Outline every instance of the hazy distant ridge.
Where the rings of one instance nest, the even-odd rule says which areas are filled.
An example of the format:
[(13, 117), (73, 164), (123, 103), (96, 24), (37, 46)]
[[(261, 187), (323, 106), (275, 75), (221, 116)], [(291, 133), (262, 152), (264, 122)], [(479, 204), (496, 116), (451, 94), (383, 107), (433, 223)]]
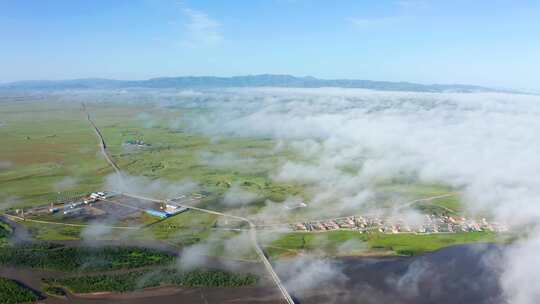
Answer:
[(0, 89), (9, 90), (53, 90), (76, 89), (104, 89), (127, 88), (212, 88), (235, 87), (302, 87), (306, 88), (327, 87), (358, 88), (389, 91), (441, 92), (451, 91), (456, 92), (492, 92), (501, 90), (480, 86), (456, 84), (432, 84), (428, 85), (406, 82), (396, 82), (346, 79), (320, 79), (312, 77), (297, 77), (289, 75), (276, 75), (264, 74), (262, 75), (254, 75), (227, 77), (199, 76), (171, 77), (154, 78), (146, 80), (137, 80), (133, 81), (104, 79), (82, 79), (51, 81), (43, 80), (19, 81), (0, 85)]

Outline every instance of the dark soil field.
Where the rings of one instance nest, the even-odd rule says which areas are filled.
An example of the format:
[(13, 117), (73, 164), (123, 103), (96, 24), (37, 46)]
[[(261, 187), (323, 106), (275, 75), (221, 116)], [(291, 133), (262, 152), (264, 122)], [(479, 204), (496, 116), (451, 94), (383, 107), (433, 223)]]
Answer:
[[(336, 279), (329, 279), (302, 290), (289, 289), (292, 295), (297, 298), (299, 303), (348, 303), (371, 304), (450, 304), (459, 303), (492, 304), (505, 303), (502, 295), (499, 279), (501, 270), (499, 266), (503, 248), (497, 245), (474, 244), (450, 247), (416, 257), (356, 257), (334, 258), (327, 260), (330, 264), (342, 274)], [(293, 273), (281, 272), (280, 275), (285, 282)], [(299, 282), (289, 282), (288, 286), (295, 286)]]

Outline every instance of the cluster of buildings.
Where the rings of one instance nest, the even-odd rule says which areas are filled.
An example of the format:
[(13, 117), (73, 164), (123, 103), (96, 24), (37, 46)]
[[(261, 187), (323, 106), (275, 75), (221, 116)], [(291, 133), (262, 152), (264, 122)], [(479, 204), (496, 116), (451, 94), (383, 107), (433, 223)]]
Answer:
[(151, 146), (151, 145), (147, 143), (142, 140), (128, 140), (123, 143), (126, 145), (131, 145), (139, 147), (147, 147)]
[(146, 209), (145, 212), (150, 215), (161, 218), (165, 218), (184, 212), (188, 210), (190, 208), (180, 206), (174, 203), (175, 202), (168, 202), (160, 206), (160, 210), (150, 209)]
[(299, 223), (293, 224), (292, 229), (296, 231), (319, 231), (345, 229), (358, 231), (364, 233), (369, 231), (385, 233), (444, 233), (485, 231), (502, 232), (508, 231), (508, 227), (503, 224), (493, 222), (489, 222), (484, 218), (478, 221), (474, 219), (468, 219), (464, 217), (425, 215), (420, 224), (409, 224), (402, 220), (391, 218), (386, 219), (378, 216), (355, 216), (325, 220)]
[(200, 193), (191, 193), (191, 195), (184, 194), (177, 197), (173, 199), (166, 200), (165, 203), (159, 205), (159, 210), (153, 208), (144, 210), (147, 214), (161, 218), (166, 218), (189, 210), (189, 207), (183, 207), (184, 204), (188, 205), (195, 204), (201, 199), (205, 197), (205, 195)]
[(55, 206), (52, 202), (48, 212), (52, 213), (56, 213), (61, 211), (65, 215), (74, 215), (79, 214), (83, 212), (85, 206), (93, 203), (107, 198), (113, 196), (113, 194), (102, 192), (94, 192), (89, 195), (80, 199), (80, 200), (73, 202), (63, 204), (62, 207)]

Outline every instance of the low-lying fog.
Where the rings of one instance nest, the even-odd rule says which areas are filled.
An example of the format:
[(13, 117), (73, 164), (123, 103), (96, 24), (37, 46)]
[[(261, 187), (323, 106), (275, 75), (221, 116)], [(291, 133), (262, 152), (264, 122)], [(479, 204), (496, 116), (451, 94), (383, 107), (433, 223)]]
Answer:
[[(368, 202), (372, 196), (371, 187), (375, 182), (384, 179), (408, 177), (426, 183), (438, 183), (450, 185), (461, 190), (470, 212), (492, 212), (497, 219), (516, 227), (528, 227), (528, 238), (511, 246), (506, 257), (501, 283), (509, 303), (534, 303), (540, 296), (540, 266), (537, 255), (540, 250), (540, 136), (540, 96), (496, 93), (430, 93), (382, 92), (354, 89), (322, 88), (314, 89), (266, 88), (249, 88), (203, 91), (132, 91), (79, 93), (75, 92), (62, 97), (68, 99), (78, 96), (82, 99), (99, 96), (104, 100), (147, 101), (157, 102), (161, 107), (202, 108), (205, 114), (182, 117), (187, 128), (213, 137), (226, 136), (238, 136), (272, 138), (279, 142), (275, 149), (290, 148), (304, 155), (310, 162), (288, 161), (271, 176), (274, 180), (309, 182), (318, 190), (312, 204), (324, 204), (331, 200), (337, 209)], [(319, 272), (340, 277), (340, 270), (324, 265)], [(356, 168), (344, 172), (343, 167)], [(309, 281), (317, 281), (315, 274)]]

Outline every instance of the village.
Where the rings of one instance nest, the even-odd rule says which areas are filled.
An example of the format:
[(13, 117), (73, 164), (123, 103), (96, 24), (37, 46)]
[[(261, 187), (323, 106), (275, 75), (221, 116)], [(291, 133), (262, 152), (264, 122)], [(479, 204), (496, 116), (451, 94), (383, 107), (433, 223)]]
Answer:
[(354, 230), (361, 233), (372, 232), (387, 233), (391, 234), (398, 233), (417, 233), (421, 234), (438, 233), (477, 232), (483, 231), (500, 232), (504, 232), (508, 231), (508, 226), (504, 224), (493, 222), (489, 222), (484, 218), (477, 220), (471, 218), (452, 216), (447, 216), (425, 215), (421, 223), (413, 224), (407, 223), (403, 220), (392, 218), (385, 218), (374, 215), (368, 215), (364, 216), (352, 216), (325, 220), (297, 223), (290, 226), (294, 231), (309, 232), (318, 232), (330, 230)]

